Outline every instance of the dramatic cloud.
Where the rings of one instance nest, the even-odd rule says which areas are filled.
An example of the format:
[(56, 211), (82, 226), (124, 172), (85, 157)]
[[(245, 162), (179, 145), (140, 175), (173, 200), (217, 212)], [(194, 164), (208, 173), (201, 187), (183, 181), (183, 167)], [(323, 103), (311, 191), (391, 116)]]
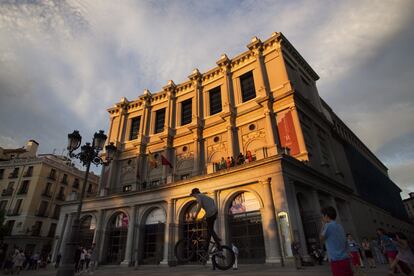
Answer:
[(21, 1), (1, 1), (0, 10), (0, 145), (8, 147), (21, 146), (29, 139), (39, 140), (41, 152), (61, 151), (66, 145), (66, 133), (78, 128), (85, 137), (91, 137), (94, 131), (108, 126), (107, 109), (124, 96), (130, 99), (137, 98), (146, 87), (155, 92), (172, 79), (177, 83), (185, 80), (195, 66), (203, 72), (213, 67), (221, 54), (226, 53), (231, 57), (246, 50), (245, 46), (254, 35), (266, 40), (273, 31), (282, 31), (322, 78), (318, 83), (320, 94), (356, 133), (390, 168), (390, 174), (405, 191), (414, 190), (414, 156), (411, 144), (414, 139), (413, 59), (410, 46), (414, 44), (413, 19), (414, 2), (407, 1), (212, 1)]

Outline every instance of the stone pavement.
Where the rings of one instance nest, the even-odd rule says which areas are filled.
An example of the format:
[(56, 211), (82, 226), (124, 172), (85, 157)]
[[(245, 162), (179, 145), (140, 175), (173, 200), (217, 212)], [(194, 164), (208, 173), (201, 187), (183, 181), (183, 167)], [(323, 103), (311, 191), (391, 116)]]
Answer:
[[(184, 266), (171, 267), (163, 266), (141, 266), (136, 270), (133, 268), (128, 268), (116, 266), (102, 266), (92, 275), (97, 276), (133, 276), (137, 275), (154, 276), (152, 275), (185, 276), (190, 275), (194, 276), (213, 275), (240, 275), (247, 276), (253, 275), (292, 276), (296, 275), (311, 276), (331, 276), (328, 265), (321, 266), (307, 267), (303, 270), (299, 270), (299, 271), (292, 267), (269, 266), (263, 265), (240, 265), (238, 270), (219, 271), (221, 270), (212, 271), (211, 266), (204, 266), (186, 265)], [(49, 269), (43, 269), (36, 271), (22, 271), (19, 275), (26, 276), (49, 276), (56, 275), (56, 271), (51, 268)], [(360, 275), (362, 276), (387, 275), (388, 266), (382, 265), (374, 269), (363, 269), (363, 274)], [(89, 276), (89, 273), (83, 273), (79, 276)]]

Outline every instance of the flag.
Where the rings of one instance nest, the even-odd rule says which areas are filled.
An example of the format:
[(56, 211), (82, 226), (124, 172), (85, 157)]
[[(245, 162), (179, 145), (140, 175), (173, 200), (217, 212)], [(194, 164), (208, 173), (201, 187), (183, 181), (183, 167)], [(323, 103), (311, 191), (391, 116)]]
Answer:
[(153, 169), (153, 168), (157, 168), (158, 166), (158, 162), (150, 151), (149, 150), (149, 155), (148, 155), (150, 167)]
[(167, 158), (165, 158), (162, 154), (161, 156), (161, 164), (164, 165), (168, 165), (171, 169), (172, 167), (172, 166), (170, 162), (169, 162)]

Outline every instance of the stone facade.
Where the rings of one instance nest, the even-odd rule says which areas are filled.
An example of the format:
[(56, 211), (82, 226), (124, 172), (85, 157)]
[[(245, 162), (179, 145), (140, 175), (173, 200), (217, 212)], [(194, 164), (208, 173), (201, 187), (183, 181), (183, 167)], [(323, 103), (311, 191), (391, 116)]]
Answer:
[[(401, 209), (379, 204), (364, 193), (366, 188), (357, 171), (350, 163), (351, 158), (370, 165), (369, 169), (381, 175), (384, 188), (374, 192), (380, 195), (389, 194), (395, 205), (402, 204), (398, 187), (389, 180), (386, 168), (336, 115), (319, 96), (316, 86), (319, 77), (281, 33), (274, 33), (266, 42), (254, 37), (247, 46), (247, 51), (231, 59), (223, 53), (216, 67), (202, 74), (196, 68), (184, 83), (178, 84), (171, 81), (157, 94), (147, 90), (135, 100), (129, 101), (125, 98), (108, 110), (110, 117), (108, 142), (113, 142), (119, 150), (116, 158), (110, 165), (103, 168), (100, 186), (100, 197), (84, 201), (82, 218), (96, 221), (96, 228), (92, 233), (101, 264), (143, 264), (147, 263), (176, 264), (173, 249), (178, 239), (194, 231), (205, 232), (201, 214), (197, 215), (198, 220), (194, 223), (190, 220), (195, 200), (188, 195), (194, 186), (215, 199), (220, 213), (215, 227), (226, 243), (235, 243), (239, 248), (241, 262), (278, 263), (291, 257), (290, 243), (294, 237), (302, 243), (303, 255), (307, 255), (309, 246), (317, 242), (321, 225), (320, 207), (331, 205), (338, 209), (338, 219), (358, 240), (365, 236), (372, 237), (377, 227), (400, 230), (412, 236), (413, 230)], [(64, 205), (58, 227), (59, 239), (55, 245), (55, 253), (64, 252), (64, 241), (76, 208), (75, 202)], [(248, 161), (241, 161), (240, 154)]]
[[(60, 214), (60, 207), (65, 200), (75, 198), (81, 189), (84, 172), (76, 169), (68, 158), (51, 154), (43, 154), (37, 155), (37, 142), (30, 140), (25, 148), (13, 149), (2, 149), (3, 155), (0, 164), (0, 188), (2, 192), (0, 196), (0, 208), (5, 214), (5, 225), (7, 229), (3, 242), (7, 246), (7, 250), (12, 250), (16, 246), (28, 253), (41, 253), (44, 257), (51, 253)], [(88, 184), (88, 197), (95, 196), (98, 190), (99, 177), (91, 173)]]

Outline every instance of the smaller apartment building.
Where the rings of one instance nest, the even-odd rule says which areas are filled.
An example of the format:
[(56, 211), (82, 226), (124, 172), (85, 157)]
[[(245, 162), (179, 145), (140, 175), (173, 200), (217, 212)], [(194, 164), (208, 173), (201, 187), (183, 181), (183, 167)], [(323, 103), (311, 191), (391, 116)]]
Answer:
[[(81, 191), (81, 186), (84, 176), (84, 172), (76, 169), (67, 157), (50, 154), (36, 154), (38, 145), (36, 141), (30, 140), (25, 148), (13, 149), (6, 149), (0, 148), (0, 208), (5, 214), (6, 233), (3, 242), (9, 251), (16, 246), (31, 254), (37, 252), (45, 255), (49, 254), (55, 237), (55, 233), (60, 214), (60, 206), (66, 199), (75, 199)], [(91, 173), (86, 188), (87, 196), (91, 197), (96, 195), (99, 177)]]

